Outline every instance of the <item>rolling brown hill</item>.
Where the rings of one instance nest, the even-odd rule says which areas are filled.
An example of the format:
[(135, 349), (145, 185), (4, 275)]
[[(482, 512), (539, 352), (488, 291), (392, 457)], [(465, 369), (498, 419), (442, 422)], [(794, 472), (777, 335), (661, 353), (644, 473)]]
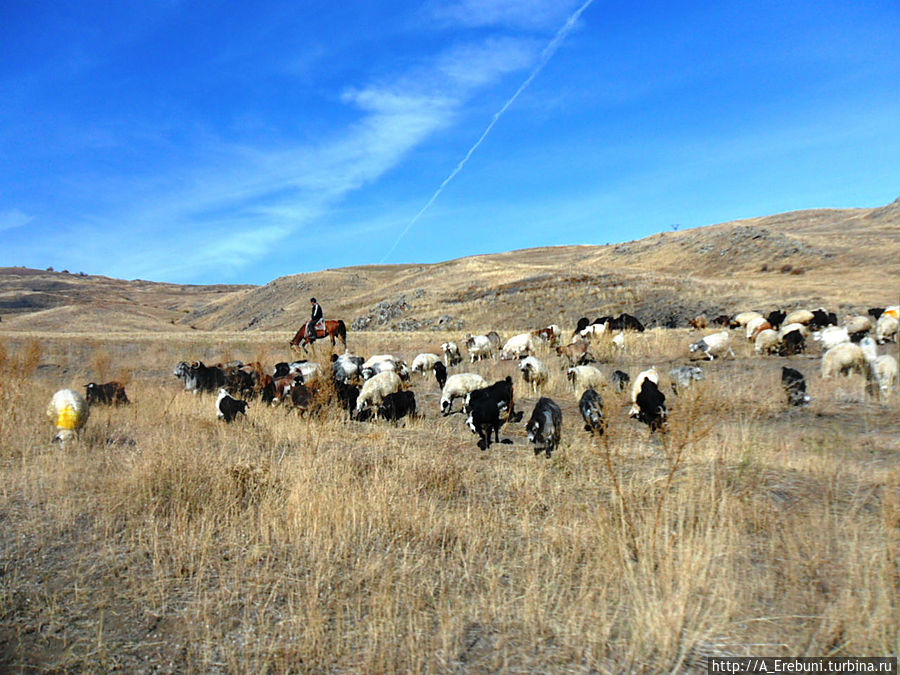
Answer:
[(900, 199), (880, 208), (805, 210), (653, 235), (643, 239), (614, 245), (537, 248), (463, 258), (436, 264), (356, 266), (281, 277), (263, 286), (181, 285), (133, 281), (14, 268), (0, 268), (0, 331), (64, 330), (69, 332), (118, 331), (251, 330), (292, 331), (307, 317), (309, 295), (317, 295), (330, 318), (343, 318), (351, 330), (479, 330), (495, 324), (499, 316), (505, 325), (527, 328), (552, 322), (570, 326), (579, 316), (631, 312), (649, 324), (679, 323), (700, 312), (725, 313), (747, 308), (826, 306), (840, 314), (898, 302), (900, 270)]

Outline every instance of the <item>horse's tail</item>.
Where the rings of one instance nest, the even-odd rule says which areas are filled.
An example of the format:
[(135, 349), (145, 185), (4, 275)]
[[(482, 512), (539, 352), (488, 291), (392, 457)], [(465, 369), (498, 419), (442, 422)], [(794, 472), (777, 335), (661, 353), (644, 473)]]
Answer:
[(346, 339), (347, 331), (346, 326), (343, 320), (339, 318), (337, 329), (337, 334), (346, 347)]

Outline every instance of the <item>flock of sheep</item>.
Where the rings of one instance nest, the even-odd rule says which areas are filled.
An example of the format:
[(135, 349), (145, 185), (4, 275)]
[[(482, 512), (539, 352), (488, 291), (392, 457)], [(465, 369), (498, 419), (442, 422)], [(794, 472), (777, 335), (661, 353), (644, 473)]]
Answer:
[[(441, 391), (439, 406), (441, 415), (452, 415), (455, 401), (460, 399), (467, 426), (478, 438), (478, 446), (483, 450), (498, 441), (502, 424), (521, 421), (525, 413), (516, 411), (512, 376), (490, 383), (474, 372), (447, 372), (463, 365), (462, 349), (454, 340), (441, 344), (439, 353), (417, 354), (410, 368), (402, 358), (386, 353), (365, 358), (349, 353), (333, 354), (330, 371), (310, 361), (282, 362), (269, 373), (259, 364), (234, 363), (209, 367), (199, 362), (178, 364), (174, 372), (188, 391), (216, 393), (216, 415), (227, 423), (246, 412), (248, 402), (239, 397), (258, 396), (266, 405), (288, 402), (302, 411), (314, 411), (331, 401), (349, 413), (351, 420), (387, 419), (392, 421), (421, 414), (410, 386), (411, 374), (433, 375)], [(602, 434), (606, 426), (599, 389), (611, 382), (620, 392), (630, 385), (631, 417), (647, 424), (652, 433), (665, 428), (667, 412), (664, 393), (659, 389), (660, 373), (652, 366), (632, 379), (619, 369), (605, 377), (597, 366), (590, 347), (598, 340), (608, 340), (611, 349), (624, 349), (624, 330), (644, 331), (638, 319), (626, 314), (617, 318), (581, 319), (567, 344), (561, 342), (562, 332), (557, 324), (516, 335), (503, 342), (495, 331), (482, 335), (466, 335), (462, 343), (471, 365), (483, 359), (517, 360), (520, 376), (535, 396), (541, 393), (548, 383), (550, 370), (540, 354), (557, 354), (574, 391), (586, 432)], [(753, 343), (757, 355), (803, 353), (809, 336), (823, 348), (821, 375), (826, 378), (857, 371), (866, 377), (872, 395), (890, 396), (897, 379), (897, 358), (888, 354), (878, 355), (878, 344), (897, 340), (900, 306), (870, 310), (870, 317), (849, 317), (839, 326), (835, 315), (821, 309), (771, 313), (745, 312), (713, 320), (723, 328), (687, 345), (690, 358), (712, 360), (733, 356), (732, 339), (737, 330)], [(68, 388), (55, 393), (46, 412), (57, 429), (55, 440), (66, 441), (77, 436), (89, 417), (90, 403), (128, 403), (121, 383), (87, 384), (85, 396)], [(537, 400), (525, 428), (535, 453), (550, 456), (559, 444), (563, 415), (558, 403), (543, 395)], [(782, 368), (782, 381), (791, 405), (809, 403), (804, 376), (793, 368)], [(672, 389), (677, 394), (704, 376), (700, 367), (694, 365), (674, 367), (669, 373)], [(691, 320), (692, 327), (701, 330), (710, 324), (702, 315)]]

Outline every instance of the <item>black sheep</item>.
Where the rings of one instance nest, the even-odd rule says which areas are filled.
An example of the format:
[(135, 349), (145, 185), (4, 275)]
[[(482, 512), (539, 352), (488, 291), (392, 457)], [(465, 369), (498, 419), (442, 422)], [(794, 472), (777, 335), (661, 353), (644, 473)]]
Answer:
[(414, 392), (406, 390), (396, 392), (386, 395), (378, 408), (377, 417), (391, 421), (396, 421), (406, 416), (416, 417), (416, 404)]
[(584, 430), (592, 433), (596, 432), (601, 435), (604, 433), (606, 424), (603, 415), (603, 409), (601, 397), (591, 386), (583, 393), (579, 403), (579, 408), (583, 419), (585, 423)]
[(551, 399), (542, 396), (537, 402), (526, 427), (529, 442), (535, 445), (534, 455), (538, 455), (543, 451), (548, 459), (558, 446), (560, 439), (562, 427), (562, 413), (560, 407)]
[(440, 389), (443, 390), (445, 384), (447, 379), (447, 371), (446, 367), (443, 362), (437, 361), (433, 367), (433, 371)]
[(806, 390), (806, 384), (805, 377), (798, 370), (788, 367), (782, 367), (782, 384), (788, 395), (788, 401), (790, 405), (799, 406), (804, 406), (808, 404), (811, 399)]
[(648, 425), (651, 432), (657, 431), (662, 429), (665, 423), (667, 412), (665, 405), (665, 396), (658, 388), (657, 383), (653, 382), (650, 378), (645, 378), (642, 383), (640, 392), (636, 398), (636, 403), (639, 411), (637, 416), (638, 420)]
[(238, 413), (246, 415), (247, 402), (245, 401), (236, 399), (229, 395), (223, 387), (219, 391), (216, 403), (217, 417), (228, 423), (232, 422)]
[(501, 424), (499, 413), (499, 409), (494, 400), (488, 397), (481, 397), (469, 402), (467, 409), (466, 424), (472, 432), (479, 436), (478, 447), (482, 450), (486, 450), (491, 444), (491, 435), (493, 431), (494, 441), (499, 442), (499, 431)]

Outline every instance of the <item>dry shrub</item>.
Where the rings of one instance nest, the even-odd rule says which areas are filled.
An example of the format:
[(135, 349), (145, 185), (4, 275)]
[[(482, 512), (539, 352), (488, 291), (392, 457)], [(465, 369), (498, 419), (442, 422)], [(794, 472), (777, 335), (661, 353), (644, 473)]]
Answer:
[[(630, 335), (629, 352), (597, 365), (605, 375), (618, 368), (634, 374), (655, 362), (670, 413), (666, 433), (654, 434), (627, 416), (629, 393), (602, 387), (607, 433), (595, 438), (585, 432), (558, 357), (548, 354), (548, 394), (564, 407), (563, 443), (551, 459), (534, 457), (519, 423), (500, 430), (513, 443), (479, 451), (461, 416), (439, 417), (433, 378), (411, 382), (426, 418), (396, 425), (353, 422), (323, 399), (319, 414), (302, 416), (252, 401), (246, 418), (229, 425), (215, 421), (214, 396), (184, 394), (170, 372), (182, 355), (224, 352), (208, 335), (129, 352), (135, 345), (104, 345), (114, 362), (127, 361), (137, 372), (132, 406), (94, 410), (80, 441), (64, 451), (50, 444), (43, 408), (56, 383), (21, 377), (0, 380), (0, 455), (5, 477), (0, 506), (9, 533), (0, 543), (5, 572), (0, 578), (0, 606), (12, 664), (54, 670), (141, 670), (149, 661), (180, 672), (410, 671), (679, 672), (704, 667), (704, 656), (754, 653), (760, 643), (776, 653), (893, 653), (898, 632), (895, 553), (900, 549), (900, 477), (895, 450), (899, 401), (869, 401), (860, 377), (821, 381), (814, 362), (791, 361), (806, 372), (814, 402), (808, 409), (788, 409), (779, 381), (781, 359), (755, 357), (738, 348), (738, 358), (701, 364), (707, 377), (675, 397), (667, 369), (683, 362), (687, 331), (665, 330)], [(535, 400), (511, 361), (464, 365), (492, 382), (512, 373), (520, 409), (528, 413)], [(402, 356), (426, 348), (433, 335), (398, 336)], [(389, 336), (359, 336), (359, 350), (369, 354)], [(65, 651), (51, 649), (55, 633), (68, 640)]]

